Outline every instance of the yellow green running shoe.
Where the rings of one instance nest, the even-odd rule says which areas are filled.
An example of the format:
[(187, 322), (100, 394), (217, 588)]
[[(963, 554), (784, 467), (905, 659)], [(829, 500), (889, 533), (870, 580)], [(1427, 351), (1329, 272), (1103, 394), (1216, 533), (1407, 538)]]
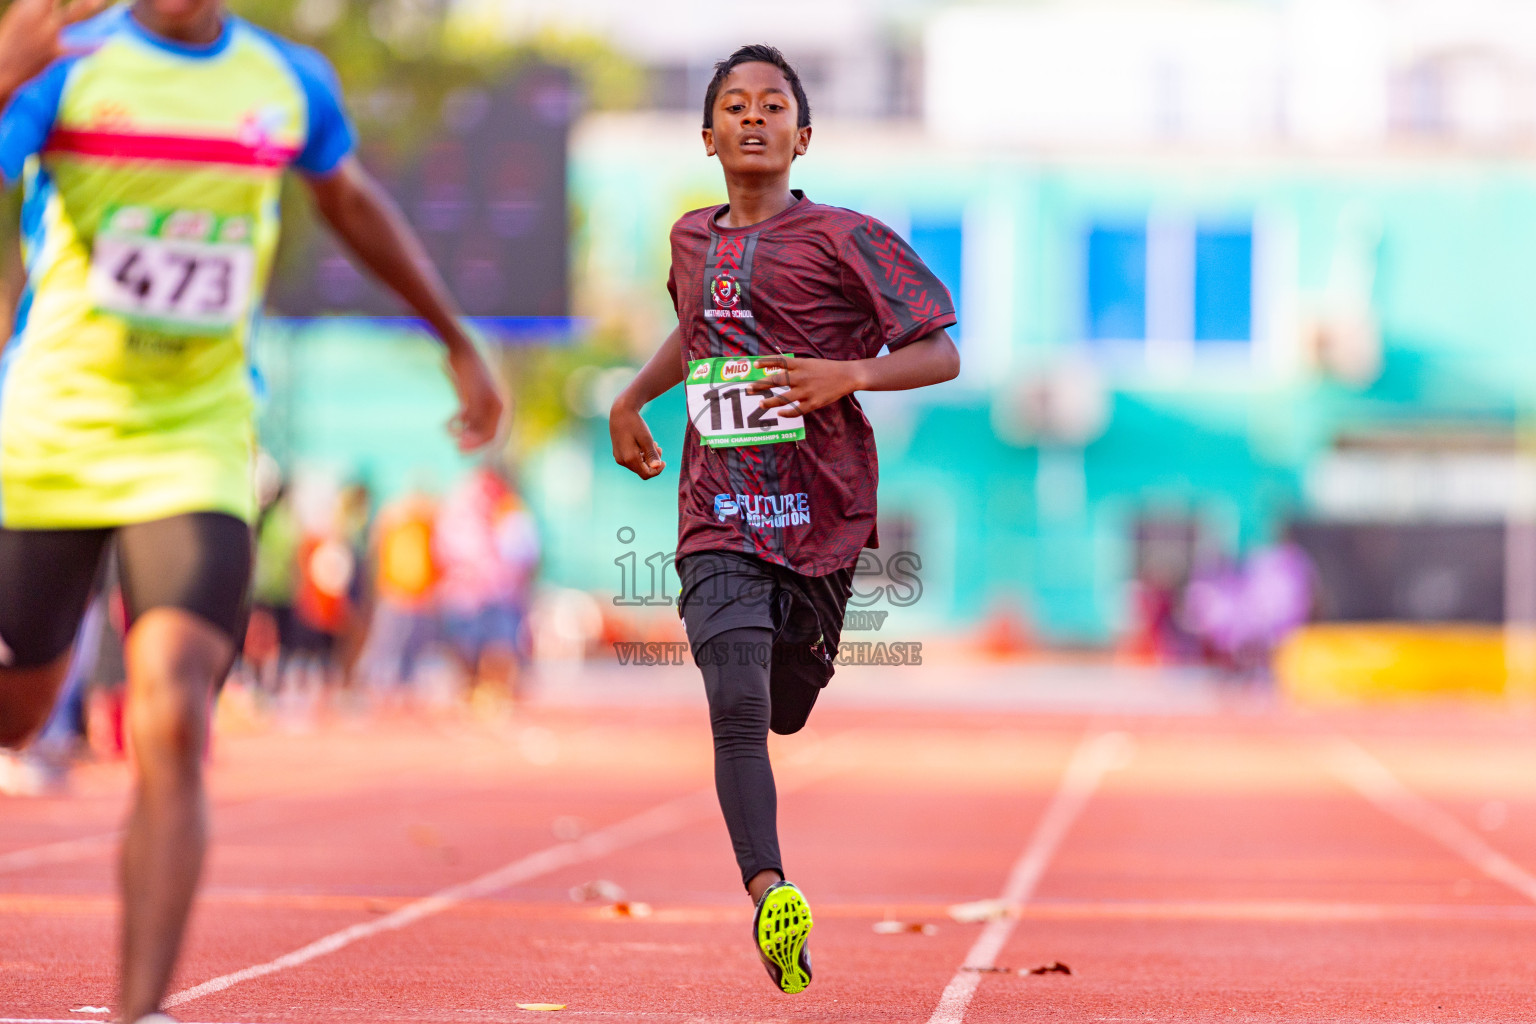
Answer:
[(757, 905), (753, 923), (754, 938), (761, 958), (769, 975), (784, 993), (793, 994), (803, 991), (812, 980), (811, 960), (807, 948), (807, 940), (813, 925), (810, 909), (799, 889), (790, 882), (780, 881), (767, 889)]

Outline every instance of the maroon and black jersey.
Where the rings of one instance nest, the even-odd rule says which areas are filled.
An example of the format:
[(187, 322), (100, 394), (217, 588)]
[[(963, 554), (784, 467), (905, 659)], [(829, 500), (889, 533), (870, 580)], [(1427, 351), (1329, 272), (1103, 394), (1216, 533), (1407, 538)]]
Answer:
[[(894, 350), (957, 321), (948, 291), (903, 239), (877, 220), (848, 210), (815, 204), (796, 191), (797, 203), (769, 220), (741, 229), (717, 225), (723, 206), (694, 211), (680, 218), (671, 231), (672, 266), (668, 284), (678, 314), (684, 360), (781, 353), (813, 358), (851, 360), (875, 357), (884, 346)], [(872, 430), (857, 400), (851, 395), (805, 416), (805, 440), (730, 448), (704, 447), (694, 426), (687, 427), (681, 473), (678, 556), (709, 549), (750, 554), (813, 577), (855, 565), (861, 548), (876, 546), (877, 455)]]

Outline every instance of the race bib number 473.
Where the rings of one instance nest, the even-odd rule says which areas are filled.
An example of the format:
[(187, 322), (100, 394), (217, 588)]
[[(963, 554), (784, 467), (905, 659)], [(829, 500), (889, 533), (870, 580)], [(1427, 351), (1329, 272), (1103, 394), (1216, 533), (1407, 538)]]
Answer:
[(806, 435), (803, 417), (779, 419), (778, 408), (763, 410), (762, 403), (771, 396), (789, 390), (781, 386), (758, 394), (748, 393), (747, 385), (768, 377), (774, 371), (756, 367), (752, 357), (716, 357), (689, 361), (685, 384), (689, 419), (700, 434), (701, 445), (712, 447), (733, 447), (803, 440)]
[(248, 314), (251, 303), (255, 263), (252, 219), (247, 217), (221, 217), (205, 211), (184, 210), (164, 211), (135, 205), (110, 208), (99, 226), (92, 255), (90, 289), (96, 308), (140, 325), (174, 333), (226, 333)]

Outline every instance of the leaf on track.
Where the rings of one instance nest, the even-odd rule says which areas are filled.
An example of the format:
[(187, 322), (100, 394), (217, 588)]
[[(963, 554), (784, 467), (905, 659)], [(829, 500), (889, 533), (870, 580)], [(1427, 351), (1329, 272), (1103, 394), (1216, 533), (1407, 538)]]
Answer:
[(1053, 961), (1052, 963), (1030, 969), (1029, 973), (1032, 975), (1041, 975), (1054, 973), (1058, 973), (1068, 975), (1072, 974), (1070, 967), (1058, 961)]
[(620, 900), (604, 908), (602, 912), (606, 917), (626, 919), (649, 917), (653, 911), (649, 904), (642, 902), (632, 902)]
[(873, 930), (879, 934), (903, 934), (908, 933), (930, 935), (936, 933), (937, 929), (934, 925), (924, 922), (906, 922), (891, 920), (886, 920), (873, 923)]
[(1005, 901), (994, 899), (984, 900), (953, 905), (948, 908), (948, 915), (955, 921), (961, 923), (979, 923), (1002, 919), (1010, 916), (1011, 908)]
[(530, 1011), (557, 1011), (565, 1009), (567, 1004), (541, 1003), (518, 1003), (517, 1008)]

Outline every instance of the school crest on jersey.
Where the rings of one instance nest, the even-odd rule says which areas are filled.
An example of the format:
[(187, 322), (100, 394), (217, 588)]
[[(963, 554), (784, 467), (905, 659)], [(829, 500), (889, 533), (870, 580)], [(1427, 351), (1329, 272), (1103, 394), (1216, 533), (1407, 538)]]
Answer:
[(728, 273), (721, 273), (715, 277), (711, 289), (712, 296), (717, 307), (725, 309), (731, 309), (737, 306), (740, 300), (741, 292), (741, 285), (735, 277)]

